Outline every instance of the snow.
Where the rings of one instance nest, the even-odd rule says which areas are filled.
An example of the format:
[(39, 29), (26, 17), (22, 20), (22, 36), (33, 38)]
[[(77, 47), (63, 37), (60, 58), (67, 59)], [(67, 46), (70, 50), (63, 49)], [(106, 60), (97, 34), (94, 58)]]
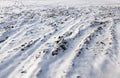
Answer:
[(1, 0), (0, 3), (0, 78), (120, 78), (120, 50), (119, 52), (120, 46), (120, 11), (119, 0), (62, 0), (18, 0)]

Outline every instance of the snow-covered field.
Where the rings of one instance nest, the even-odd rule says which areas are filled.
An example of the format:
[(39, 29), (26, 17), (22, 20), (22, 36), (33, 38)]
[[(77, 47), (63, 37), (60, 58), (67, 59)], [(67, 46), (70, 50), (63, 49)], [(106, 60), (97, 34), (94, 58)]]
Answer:
[[(23, 2), (19, 3), (15, 2), (15, 5), (11, 0), (7, 0), (7, 6), (5, 1), (1, 1), (0, 6), (0, 78), (120, 78), (120, 8), (119, 4), (112, 4), (120, 1), (116, 1), (111, 2), (109, 6), (105, 5), (93, 6), (75, 6), (75, 3), (72, 5), (68, 3), (66, 5), (68, 6), (62, 5), (65, 3), (57, 1), (61, 5), (53, 5), (53, 2), (48, 1), (38, 4), (34, 5), (27, 2)], [(89, 5), (90, 0), (86, 1)], [(101, 0), (101, 3), (105, 2)], [(32, 3), (34, 2), (29, 2)], [(77, 0), (76, 1), (77, 4)]]

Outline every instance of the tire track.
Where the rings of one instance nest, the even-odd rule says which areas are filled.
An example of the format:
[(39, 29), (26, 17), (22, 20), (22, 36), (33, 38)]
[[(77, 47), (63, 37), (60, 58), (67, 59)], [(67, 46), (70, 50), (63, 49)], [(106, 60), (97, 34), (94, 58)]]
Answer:
[[(79, 26), (77, 24), (75, 26)], [(69, 30), (72, 29), (71, 27)], [(74, 25), (72, 26), (73, 28), (74, 26)], [(27, 65), (27, 67), (28, 67), (28, 66)]]
[[(67, 59), (70, 58), (70, 59), (73, 59), (75, 55), (78, 53), (74, 52), (76, 48), (78, 46), (78, 44), (72, 44), (73, 46), (72, 46), (73, 48), (70, 50), (70, 49), (66, 50), (67, 53), (66, 52), (64, 56), (60, 56), (60, 58), (58, 60), (53, 61), (50, 63), (43, 64), (43, 66), (47, 66), (48, 68), (43, 69), (45, 70), (45, 69), (48, 70), (48, 69), (51, 70), (52, 68), (56, 70), (53, 70), (56, 71), (56, 75), (54, 75), (55, 77), (59, 77), (63, 75), (60, 75), (60, 72), (59, 75), (57, 75), (58, 71), (61, 72), (61, 73), (64, 73), (65, 74), (65, 73), (64, 73), (65, 71), (64, 71), (66, 69), (64, 68), (64, 70), (62, 71), (57, 70), (59, 68), (56, 65), (59, 64), (59, 67), (62, 67), (62, 65), (66, 65), (67, 62), (69, 64), (68, 62), (65, 61), (65, 64), (61, 63), (64, 62), (63, 60), (65, 60), (65, 59), (68, 61)], [(83, 42), (84, 41), (84, 36), (86, 40), (86, 36), (85, 36), (86, 34), (88, 34), (88, 33), (84, 33), (85, 35), (82, 36), (82, 38), (81, 38), (81, 36), (76, 37), (76, 39), (73, 40), (73, 41), (71, 41), (71, 43), (78, 42), (80, 41), (81, 43), (79, 43), (79, 46), (81, 45), (82, 46), (81, 44), (83, 42), (84, 45), (84, 42)], [(45, 72), (42, 72), (42, 74), (41, 74), (42, 76), (38, 76), (38, 77), (47, 77)], [(91, 27), (88, 27), (87, 29), (84, 29), (85, 31), (82, 32), (91, 31), (92, 32), (90, 29), (93, 29)], [(46, 73), (52, 75), (50, 77), (52, 77), (52, 76), (54, 73)], [(71, 47), (70, 45), (68, 48)], [(70, 58), (70, 57), (73, 57), (73, 58)], [(49, 69), (49, 66), (51, 69)], [(54, 64), (56, 64), (55, 66)], [(43, 67), (41, 67), (42, 69)], [(68, 60), (71, 61), (71, 60)], [(50, 67), (53, 66), (53, 67)], [(45, 76), (44, 73), (45, 73)], [(89, 32), (91, 34), (91, 33)], [(69, 51), (71, 51), (69, 52)], [(68, 55), (70, 55), (68, 56)], [(67, 57), (69, 57), (67, 58)], [(48, 65), (48, 64), (50, 64)], [(95, 29), (95, 28), (94, 28)], [(89, 36), (89, 35), (88, 35)], [(82, 39), (82, 40), (81, 39)], [(77, 40), (77, 41), (76, 41)], [(68, 51), (68, 52), (67, 51)], [(52, 58), (51, 58), (52, 59)], [(47, 65), (46, 64), (47, 64)], [(41, 66), (41, 65), (40, 65)], [(67, 67), (67, 66), (66, 66)], [(69, 67), (69, 66), (68, 66)], [(54, 68), (53, 68), (54, 67)], [(56, 69), (57, 68), (57, 69)], [(67, 68), (66, 68), (67, 69)], [(64, 71), (64, 72), (63, 72)]]
[[(17, 59), (17, 58), (22, 58), (19, 55), (22, 55), (21, 52), (17, 52), (21, 54), (16, 54), (15, 57)], [(44, 43), (41, 43), (39, 42), (37, 43), (38, 45), (37, 46), (41, 46), (41, 44), (43, 45), (44, 44), (46, 43), (46, 41), (44, 41)], [(11, 62), (13, 60), (13, 56), (12, 58), (11, 61), (7, 62), (5, 62), (10, 64), (9, 62)], [(32, 48), (30, 50), (28, 50), (28, 53), (29, 51), (32, 51), (32, 54), (34, 51), (32, 51)], [(4, 75), (2, 74), (2, 76), (1, 77), (5, 77), (6, 76), (6, 74)], [(10, 72), (8, 72), (7, 74), (9, 73), (13, 70), (11, 70), (9, 68)], [(5, 64), (2, 64), (3, 66), (0, 66), (2, 67), (5, 66)], [(33, 48), (35, 51), (37, 48)], [(11, 67), (10, 68), (13, 69), (13, 66)], [(58, 32), (59, 33), (60, 31)], [(63, 31), (63, 30), (61, 32)], [(3, 69), (3, 68), (1, 70)], [(71, 26), (72, 27), (72, 26)], [(49, 38), (48, 39), (49, 39)], [(31, 55), (31, 54), (30, 54)], [(15, 65), (16, 66), (16, 65)], [(5, 69), (4, 69), (5, 70)], [(7, 70), (6, 71), (7, 71)], [(3, 73), (3, 72), (2, 72)]]
[[(98, 27), (98, 29), (89, 36), (88, 35), (88, 39), (83, 39), (88, 41), (85, 41), (84, 45), (83, 43), (83, 47), (79, 48), (77, 48), (79, 49), (74, 52), (78, 52), (71, 63), (71, 66), (68, 71), (66, 77), (69, 78), (81, 77), (84, 78), (89, 77), (89, 74), (90, 70), (93, 71), (93, 69), (91, 69), (92, 67), (91, 68), (92, 62), (94, 62), (94, 59), (96, 55), (94, 52), (92, 53), (93, 52), (89, 53), (91, 51), (88, 51), (92, 49), (93, 48), (89, 49), (90, 48), (90, 44), (95, 46), (93, 41), (98, 38), (95, 37), (98, 37), (98, 33), (99, 35), (102, 31), (103, 33), (103, 30), (107, 29), (106, 30), (108, 29), (104, 27), (104, 23), (103, 26)], [(78, 62), (79, 60), (80, 64)], [(91, 59), (92, 61), (90, 61)], [(73, 71), (75, 72), (72, 72)]]

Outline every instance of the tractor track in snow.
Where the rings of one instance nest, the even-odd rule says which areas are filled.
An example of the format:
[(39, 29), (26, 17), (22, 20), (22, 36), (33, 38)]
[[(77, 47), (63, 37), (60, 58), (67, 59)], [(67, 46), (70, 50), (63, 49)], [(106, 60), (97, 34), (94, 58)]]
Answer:
[[(36, 7), (32, 8), (28, 8), (28, 10), (22, 10), (25, 6), (21, 7), (21, 12), (15, 15), (22, 15), (17, 18), (13, 18), (11, 17), (15, 17), (14, 10), (19, 8), (13, 8), (13, 9), (10, 14), (10, 12), (9, 8), (5, 8), (1, 11), (0, 15), (0, 19), (5, 22), (0, 23), (0, 59), (0, 78), (119, 78), (120, 71), (116, 69), (120, 69), (120, 60), (119, 56), (120, 56), (119, 50), (120, 46), (120, 34), (119, 30), (120, 28), (120, 18), (116, 18), (120, 16), (117, 12), (117, 10), (119, 14), (120, 10), (119, 7), (111, 8), (113, 7), (84, 7), (76, 8), (72, 7), (66, 8), (61, 6), (57, 7), (47, 7), (39, 10), (37, 6), (37, 10), (32, 10)], [(7, 14), (8, 12), (8, 17), (2, 17), (2, 15)], [(9, 20), (7, 24), (7, 19), (13, 19), (15, 20), (10, 21)], [(7, 13), (6, 10), (4, 13), (4, 9), (8, 9)], [(116, 73), (112, 73), (112, 71), (114, 72)], [(12, 14), (13, 11), (13, 16)], [(106, 75), (109, 74), (111, 75)]]

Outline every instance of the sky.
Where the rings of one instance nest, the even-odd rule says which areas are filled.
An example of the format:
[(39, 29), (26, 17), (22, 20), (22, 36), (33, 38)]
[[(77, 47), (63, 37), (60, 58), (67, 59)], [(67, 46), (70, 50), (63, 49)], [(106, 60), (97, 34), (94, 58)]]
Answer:
[(34, 5), (38, 4), (41, 5), (54, 4), (67, 5), (94, 5), (92, 4), (96, 5), (107, 4), (115, 4), (120, 3), (120, 0), (0, 0), (0, 7), (5, 6), (14, 5), (16, 1), (20, 1), (18, 2), (22, 1), (23, 4), (27, 5), (34, 4), (32, 5), (36, 4)]

